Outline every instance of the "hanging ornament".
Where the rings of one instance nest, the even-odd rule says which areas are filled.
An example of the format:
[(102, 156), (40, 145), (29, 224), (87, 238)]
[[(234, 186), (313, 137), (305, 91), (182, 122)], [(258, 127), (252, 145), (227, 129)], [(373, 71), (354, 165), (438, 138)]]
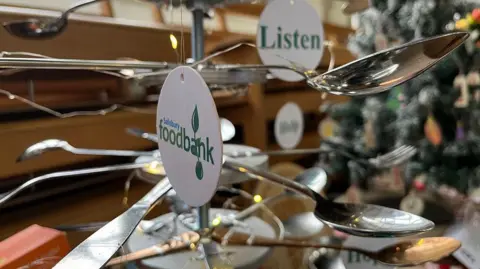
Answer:
[(477, 71), (470, 71), (466, 77), (466, 81), (468, 86), (479, 86), (480, 84), (480, 73)]
[(471, 15), (473, 19), (475, 22), (480, 24), (480, 8), (477, 8), (473, 10)]
[(459, 141), (460, 141), (464, 140), (465, 136), (465, 131), (463, 125), (463, 123), (461, 121), (457, 121), (456, 134), (456, 140)]
[(391, 90), (387, 99), (387, 103), (386, 104), (388, 108), (394, 111), (398, 110), (400, 107), (403, 101), (404, 101), (403, 88), (402, 86), (396, 86)]
[[(470, 97), (468, 89), (467, 77), (462, 74), (460, 74), (455, 77), (453, 84), (454, 88), (460, 91), (460, 96), (456, 101), (454, 105), (455, 107), (460, 108), (467, 108), (470, 100)], [(472, 76), (471, 80), (475, 79), (473, 75)]]
[(323, 139), (328, 138), (334, 136), (336, 131), (338, 128), (338, 123), (330, 117), (327, 117), (319, 123), (318, 128), (318, 132), (319, 134)]
[(424, 126), (424, 133), (429, 142), (436, 146), (440, 145), (442, 142), (442, 135), (441, 130), (439, 125), (432, 114), (430, 113)]
[(364, 127), (364, 135), (365, 145), (367, 149), (372, 149), (376, 148), (376, 139), (374, 131), (373, 120), (371, 119), (369, 119), (365, 122)]
[(375, 35), (375, 47), (376, 51), (381, 51), (386, 49), (390, 46), (388, 46), (388, 41), (385, 35), (381, 33), (379, 33)]

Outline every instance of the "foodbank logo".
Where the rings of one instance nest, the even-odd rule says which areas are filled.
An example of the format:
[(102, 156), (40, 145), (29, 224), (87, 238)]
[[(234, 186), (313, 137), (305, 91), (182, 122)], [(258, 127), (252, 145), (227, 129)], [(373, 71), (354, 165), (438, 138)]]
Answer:
[(211, 165), (215, 165), (213, 158), (214, 147), (210, 145), (210, 137), (198, 137), (198, 131), (200, 127), (199, 116), (197, 107), (196, 105), (191, 117), (191, 128), (193, 132), (193, 137), (188, 136), (186, 132), (186, 128), (182, 126), (178, 123), (171, 119), (164, 117), (159, 121), (159, 133), (160, 139), (166, 142), (172, 146), (180, 149), (189, 154), (194, 155), (197, 159), (195, 167), (195, 173), (198, 180), (203, 180), (203, 166), (202, 161)]

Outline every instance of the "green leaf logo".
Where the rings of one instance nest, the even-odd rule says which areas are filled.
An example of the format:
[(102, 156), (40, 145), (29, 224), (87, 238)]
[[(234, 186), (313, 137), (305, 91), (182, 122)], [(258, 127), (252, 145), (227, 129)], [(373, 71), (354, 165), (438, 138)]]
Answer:
[(197, 132), (199, 128), (199, 117), (197, 107), (196, 105), (192, 115), (191, 122), (192, 128), (194, 133), (198, 133)]
[(202, 180), (203, 178), (203, 168), (202, 163), (198, 160), (196, 164), (195, 170), (196, 176), (198, 180)]

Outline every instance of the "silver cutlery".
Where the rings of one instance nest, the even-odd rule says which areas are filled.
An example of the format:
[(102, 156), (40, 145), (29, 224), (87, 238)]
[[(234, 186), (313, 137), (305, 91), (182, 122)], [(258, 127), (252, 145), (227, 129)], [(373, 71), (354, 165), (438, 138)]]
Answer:
[(470, 35), (465, 32), (454, 32), (424, 39), (413, 41), (366, 56), (331, 70), (326, 73), (320, 74), (314, 70), (309, 70), (292, 62), (290, 66), (243, 65), (238, 67), (239, 70), (253, 69), (254, 70), (277, 69), (284, 69), (293, 71), (301, 75), (305, 78), (307, 85), (316, 90), (336, 95), (356, 96), (373, 94), (386, 91), (419, 75), (442, 59), (463, 43)]
[(24, 161), (38, 156), (46, 152), (62, 150), (75, 154), (80, 155), (91, 155), (114, 156), (122, 156), (126, 157), (133, 156), (152, 156), (153, 153), (148, 151), (117, 150), (97, 149), (93, 149), (77, 148), (70, 145), (67, 141), (56, 139), (48, 139), (37, 143), (30, 146), (17, 158), (17, 162)]
[(69, 269), (102, 268), (115, 254), (122, 246), (148, 212), (150, 208), (172, 188), (168, 178), (164, 178), (141, 199), (119, 216), (101, 228), (76, 247), (70, 252), (52, 268), (56, 269)]
[(71, 13), (80, 8), (93, 3), (103, 1), (101, 0), (88, 0), (76, 4), (71, 7), (62, 13), (60, 17), (52, 19), (32, 19), (21, 21), (8, 22), (3, 24), (4, 28), (11, 34), (18, 37), (36, 39), (45, 39), (54, 37), (65, 30), (67, 26), (68, 22), (68, 17)]
[(309, 187), (299, 183), (269, 172), (256, 169), (231, 160), (224, 161), (224, 167), (240, 172), (245, 173), (260, 180), (267, 180), (281, 185), (291, 190), (309, 197), (316, 202), (315, 216), (326, 224), (335, 229), (351, 235), (370, 237), (393, 237), (406, 236), (425, 232), (434, 228), (434, 223), (419, 216), (398, 210), (375, 205), (339, 203), (326, 199), (319, 193)]
[(11, 191), (7, 193), (0, 194), (0, 207), (13, 198), (21, 192), (41, 182), (48, 180), (62, 177), (87, 175), (91, 174), (116, 171), (125, 170), (135, 169), (143, 167), (149, 163), (135, 163), (133, 164), (125, 164), (108, 166), (97, 168), (90, 168), (82, 169), (67, 171), (56, 172), (47, 174), (33, 178), (24, 183)]

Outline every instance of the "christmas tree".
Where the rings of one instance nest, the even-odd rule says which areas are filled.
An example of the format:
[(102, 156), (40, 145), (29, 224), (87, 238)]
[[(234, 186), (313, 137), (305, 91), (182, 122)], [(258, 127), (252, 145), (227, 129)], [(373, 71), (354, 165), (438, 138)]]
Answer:
[[(438, 64), (420, 76), (385, 93), (361, 98), (352, 98), (350, 102), (331, 106), (328, 110), (329, 115), (337, 124), (334, 138), (357, 154), (373, 157), (387, 152), (401, 145), (415, 145), (419, 152), (405, 165), (402, 173), (406, 182), (410, 183), (421, 175), (428, 186), (448, 185), (463, 193), (467, 193), (473, 189), (480, 187), (480, 42), (480, 1), (452, 0), (370, 0), (370, 8), (355, 14), (352, 19), (357, 22), (356, 33), (351, 37), (347, 48), (359, 58), (380, 50), (417, 39), (443, 34), (452, 31), (470, 31), (471, 37), (464, 45)], [(332, 172), (347, 171), (352, 182), (370, 178), (374, 171), (358, 164), (340, 154), (333, 154), (329, 159)]]

